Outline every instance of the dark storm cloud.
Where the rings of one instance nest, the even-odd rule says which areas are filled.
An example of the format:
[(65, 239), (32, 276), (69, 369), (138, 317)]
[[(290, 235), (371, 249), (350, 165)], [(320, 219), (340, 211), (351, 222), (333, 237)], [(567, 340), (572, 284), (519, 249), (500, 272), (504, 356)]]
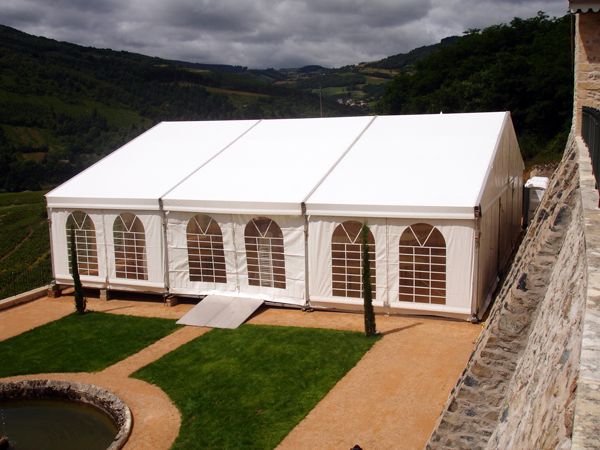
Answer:
[(498, 23), (508, 23), (516, 16), (528, 19), (541, 10), (552, 16), (566, 14), (567, 3), (563, 0), (302, 0), (120, 0), (3, 0), (0, 4), (0, 23), (34, 34), (90, 46), (132, 51), (154, 56), (198, 62), (246, 65), (250, 67), (298, 67), (309, 63), (333, 67), (374, 60), (410, 50), (416, 47), (439, 42), (444, 37), (459, 34), (470, 28), (482, 28)]

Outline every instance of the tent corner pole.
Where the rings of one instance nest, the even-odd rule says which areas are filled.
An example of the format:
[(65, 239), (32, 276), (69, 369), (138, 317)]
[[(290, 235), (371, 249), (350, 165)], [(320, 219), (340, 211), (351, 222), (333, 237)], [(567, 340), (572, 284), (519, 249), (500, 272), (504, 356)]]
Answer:
[(163, 252), (164, 262), (163, 266), (164, 274), (163, 283), (164, 281), (165, 293), (163, 294), (166, 298), (170, 294), (169, 277), (169, 264), (168, 251), (167, 228), (167, 219), (166, 214), (164, 210), (162, 197), (158, 199), (160, 212), (161, 212), (163, 228)]
[(306, 206), (305, 202), (301, 202), (301, 208), (302, 214), (304, 221), (304, 259), (305, 271), (304, 275), (305, 281), (305, 304), (303, 308), (310, 308), (309, 283), (309, 268), (308, 247), (309, 249), (308, 240), (308, 234), (309, 236), (308, 228), (308, 217), (306, 213)]
[(482, 216), (482, 212), (481, 205), (479, 205), (474, 207), (475, 228), (474, 249), (473, 294), (471, 310), (472, 310), (474, 316), (478, 316), (479, 312), (479, 274), (480, 266), (479, 262), (480, 256), (481, 234), (481, 225), (480, 221)]
[(52, 215), (53, 211), (51, 206), (47, 206), (47, 221), (49, 229), (50, 256), (53, 283), (56, 284), (56, 273), (54, 257), (53, 241), (52, 224)]

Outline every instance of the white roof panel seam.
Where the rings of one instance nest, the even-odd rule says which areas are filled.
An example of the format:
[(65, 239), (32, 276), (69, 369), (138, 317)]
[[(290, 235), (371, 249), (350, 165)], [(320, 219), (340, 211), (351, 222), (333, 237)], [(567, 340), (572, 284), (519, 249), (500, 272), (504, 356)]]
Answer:
[(221, 154), (255, 127), (262, 122), (262, 119), (255, 123), (238, 136), (219, 151), (210, 158), (203, 163), (198, 167), (173, 186), (166, 192), (162, 194), (159, 198), (161, 200), (172, 191), (205, 166)]
[(317, 183), (308, 194), (302, 201), (302, 204), (305, 204), (313, 194), (336, 167), (356, 144), (364, 134), (367, 130), (379, 116), (375, 116), (363, 129), (338, 159), (330, 168), (326, 173)]

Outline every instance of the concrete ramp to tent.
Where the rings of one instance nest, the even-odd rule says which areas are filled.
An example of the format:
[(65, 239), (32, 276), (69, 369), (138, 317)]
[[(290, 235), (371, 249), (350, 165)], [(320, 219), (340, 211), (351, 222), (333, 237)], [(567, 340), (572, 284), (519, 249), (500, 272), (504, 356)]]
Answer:
[(225, 328), (234, 329), (238, 327), (255, 311), (264, 303), (264, 300), (248, 298), (232, 297), (209, 295), (203, 299), (177, 322), (177, 324), (216, 328)]

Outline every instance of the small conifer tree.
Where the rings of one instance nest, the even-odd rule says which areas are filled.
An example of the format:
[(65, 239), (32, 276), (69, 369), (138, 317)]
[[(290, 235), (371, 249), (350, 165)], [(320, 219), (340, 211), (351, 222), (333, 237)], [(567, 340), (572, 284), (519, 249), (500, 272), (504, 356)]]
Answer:
[(361, 230), (362, 238), (362, 248), (363, 290), (364, 310), (365, 332), (366, 336), (376, 336), (376, 325), (374, 311), (372, 301), (372, 290), (370, 264), (369, 246), (368, 239), (370, 229), (367, 223), (364, 222)]
[(86, 306), (87, 302), (84, 297), (83, 288), (80, 279), (78, 268), (77, 253), (75, 237), (75, 229), (71, 227), (71, 233), (70, 237), (71, 243), (71, 265), (72, 273), (74, 284), (74, 293), (75, 307), (78, 315), (81, 315), (85, 313)]

